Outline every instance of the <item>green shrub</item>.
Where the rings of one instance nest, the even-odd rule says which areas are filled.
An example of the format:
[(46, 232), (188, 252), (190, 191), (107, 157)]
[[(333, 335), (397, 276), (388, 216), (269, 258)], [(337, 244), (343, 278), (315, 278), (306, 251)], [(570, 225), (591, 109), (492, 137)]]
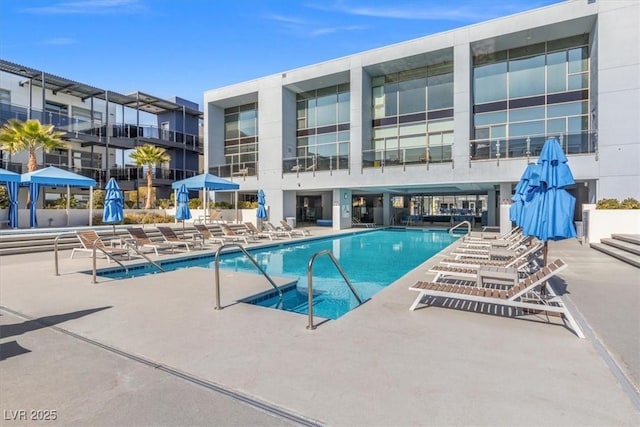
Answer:
[(603, 199), (599, 201), (598, 201), (596, 205), (596, 209), (618, 209), (620, 208), (620, 204), (618, 200), (616, 199)]
[(239, 203), (239, 208), (242, 209), (254, 209), (258, 207), (258, 203), (257, 202), (241, 201)]
[(9, 202), (8, 193), (5, 186), (4, 185), (0, 185), (0, 209), (7, 209), (9, 206)]
[(190, 209), (199, 209), (202, 205), (202, 200), (198, 198), (194, 198), (189, 200), (188, 205)]
[(222, 209), (231, 209), (233, 208), (233, 204), (225, 201), (221, 201), (219, 202), (215, 202), (210, 205), (210, 208), (215, 209), (215, 208)]
[(620, 207), (622, 209), (640, 209), (640, 202), (637, 200), (633, 198), (626, 198), (621, 202)]
[(94, 190), (93, 195), (93, 208), (96, 209), (103, 209), (104, 207), (105, 195), (105, 191), (103, 190), (97, 189), (99, 190)]
[[(126, 213), (124, 217), (123, 223), (135, 225), (136, 224), (150, 224), (169, 223), (173, 223), (175, 220), (174, 216), (167, 215), (156, 213)], [(102, 215), (94, 215), (93, 220), (93, 225), (103, 225), (102, 219)]]

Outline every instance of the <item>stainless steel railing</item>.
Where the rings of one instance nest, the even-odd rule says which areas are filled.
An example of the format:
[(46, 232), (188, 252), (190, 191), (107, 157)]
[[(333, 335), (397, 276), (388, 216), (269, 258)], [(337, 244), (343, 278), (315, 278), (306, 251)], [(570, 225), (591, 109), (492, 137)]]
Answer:
[(215, 272), (215, 295), (216, 303), (215, 310), (221, 310), (222, 308), (220, 304), (220, 289), (219, 266), (219, 257), (221, 252), (224, 248), (235, 247), (239, 248), (240, 250), (254, 265), (269, 282), (271, 285), (277, 292), (279, 296), (279, 302), (277, 308), (282, 305), (283, 295), (281, 290), (252, 256), (248, 253), (244, 247), (237, 243), (224, 243), (217, 250), (215, 256), (214, 268)]
[(362, 299), (358, 294), (334, 255), (330, 250), (323, 250), (314, 254), (309, 260), (307, 273), (308, 279), (308, 319), (309, 321), (307, 329), (312, 330), (317, 327), (313, 324), (313, 276), (312, 271), (314, 262), (317, 257), (323, 255), (328, 255), (331, 260), (345, 281), (347, 285), (355, 297), (359, 306), (363, 303)]
[(467, 234), (470, 234), (471, 230), (471, 223), (468, 221), (463, 221), (449, 229), (449, 234), (452, 235), (453, 235), (453, 230), (454, 230), (464, 225), (467, 225)]

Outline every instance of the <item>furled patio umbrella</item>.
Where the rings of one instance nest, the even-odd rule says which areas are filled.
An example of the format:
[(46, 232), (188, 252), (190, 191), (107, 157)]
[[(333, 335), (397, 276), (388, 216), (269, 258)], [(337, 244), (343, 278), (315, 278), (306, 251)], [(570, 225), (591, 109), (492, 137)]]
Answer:
[(122, 222), (124, 218), (123, 196), (120, 188), (117, 182), (114, 178), (110, 178), (105, 188), (106, 192), (102, 222), (106, 224), (113, 224), (113, 233), (115, 236), (115, 224)]
[(188, 204), (189, 200), (189, 196), (187, 188), (185, 184), (182, 184), (178, 190), (176, 199), (177, 203), (176, 212), (175, 216), (176, 220), (182, 220), (183, 228), (183, 234), (185, 229), (185, 220), (191, 219), (192, 217)]
[(257, 218), (260, 220), (266, 219), (269, 216), (265, 207), (266, 201), (265, 195), (262, 189), (258, 191), (258, 207), (256, 213)]
[(522, 220), (523, 233), (537, 238), (545, 243), (543, 260), (545, 266), (547, 261), (548, 241), (577, 237), (573, 221), (575, 205), (575, 198), (566, 191), (566, 187), (575, 183), (572, 173), (567, 163), (567, 159), (557, 139), (551, 138), (545, 142), (537, 163), (537, 172), (529, 184), (535, 187), (529, 194), (531, 196), (525, 204)]

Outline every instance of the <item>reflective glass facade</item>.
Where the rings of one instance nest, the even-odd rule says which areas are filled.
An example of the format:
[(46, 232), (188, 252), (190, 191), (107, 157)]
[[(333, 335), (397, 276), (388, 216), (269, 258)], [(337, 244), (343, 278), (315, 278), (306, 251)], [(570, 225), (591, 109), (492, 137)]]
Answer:
[(258, 107), (257, 103), (251, 103), (245, 105), (224, 109), (224, 125), (225, 129), (224, 152), (226, 165), (230, 167), (230, 171), (232, 175), (255, 175), (258, 158)]
[(590, 65), (588, 34), (473, 57), (473, 131), (470, 156), (475, 159), (536, 156), (548, 136), (559, 136), (568, 155), (595, 151), (594, 139), (589, 131)]
[(347, 169), (349, 165), (350, 117), (350, 88), (349, 84), (338, 85), (297, 94), (296, 105), (297, 114), (296, 137), (297, 154), (296, 159), (288, 159), (291, 166), (285, 168), (285, 172), (298, 172), (314, 170), (324, 170)]
[(449, 61), (433, 65), (372, 78), (372, 111), (373, 123), (371, 148), (363, 150), (363, 166), (374, 167), (397, 164), (416, 163), (449, 162), (452, 156), (451, 149), (453, 142), (453, 61)]

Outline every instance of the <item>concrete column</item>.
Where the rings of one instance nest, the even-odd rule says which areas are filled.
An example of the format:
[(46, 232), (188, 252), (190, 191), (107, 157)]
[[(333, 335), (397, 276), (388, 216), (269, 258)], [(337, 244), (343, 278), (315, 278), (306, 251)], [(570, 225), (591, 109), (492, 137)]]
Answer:
[(496, 204), (497, 206), (496, 197), (496, 190), (492, 189), (488, 191), (487, 210), (487, 226), (495, 226), (497, 223)]
[(511, 191), (511, 183), (500, 183), (499, 190), (499, 207), (500, 205), (499, 214), (500, 234), (503, 234), (509, 231), (513, 227), (509, 218), (509, 211), (511, 203), (512, 192)]
[(351, 228), (352, 224), (352, 192), (348, 189), (334, 189), (333, 192), (332, 221), (334, 230), (339, 230)]

